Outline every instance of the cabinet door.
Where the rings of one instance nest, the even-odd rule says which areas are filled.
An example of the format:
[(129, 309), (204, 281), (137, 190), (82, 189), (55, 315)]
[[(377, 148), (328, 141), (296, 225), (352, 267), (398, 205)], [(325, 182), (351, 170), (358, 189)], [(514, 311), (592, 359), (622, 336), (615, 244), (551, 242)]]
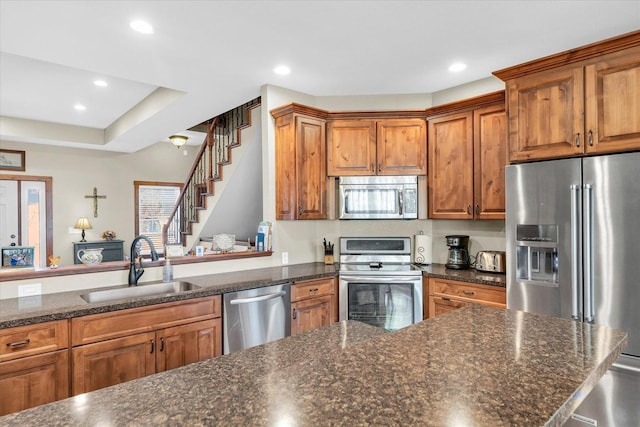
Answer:
[(296, 219), (297, 202), (296, 197), (296, 143), (294, 119), (292, 113), (278, 118), (275, 120), (275, 154), (276, 194), (276, 219), (281, 220), (289, 220)]
[(585, 130), (587, 135), (587, 142), (586, 149), (588, 153), (602, 153), (628, 151), (640, 148), (640, 47), (604, 56), (597, 63), (587, 66), (585, 70), (586, 122)]
[(326, 296), (298, 302), (292, 304), (291, 336), (303, 332), (320, 327), (330, 325), (332, 317), (331, 312), (332, 304), (332, 296)]
[(463, 112), (439, 117), (429, 120), (429, 173), (428, 186), (429, 193), (428, 214), (429, 218), (446, 219), (473, 219), (473, 112)]
[(377, 175), (427, 175), (427, 140), (425, 119), (391, 119), (377, 122)]
[(326, 145), (325, 132), (325, 122), (321, 120), (303, 117), (297, 117), (296, 122), (296, 132), (298, 140), (296, 144), (297, 156), (297, 196), (298, 206), (297, 219), (323, 219), (327, 218), (326, 199), (326, 158), (325, 149)]
[(327, 147), (327, 176), (338, 176), (375, 175), (376, 169), (376, 133), (375, 122), (368, 120), (336, 120), (328, 124)]
[(570, 156), (583, 153), (585, 139), (583, 127), (584, 97), (582, 66), (568, 66), (554, 70), (541, 72), (510, 81), (507, 85), (507, 97), (509, 121), (509, 156), (511, 162)]
[(176, 368), (191, 363), (222, 355), (222, 342), (221, 319), (218, 318), (166, 329), (157, 332), (157, 342), (159, 346), (157, 354), (157, 372)]
[(155, 361), (157, 346), (154, 332), (149, 332), (126, 337), (109, 340), (77, 347), (72, 350), (72, 394), (76, 395), (139, 378), (155, 373)]
[(506, 115), (504, 103), (474, 110), (474, 215), (475, 219), (505, 219), (505, 167), (507, 163), (507, 140)]
[(470, 303), (462, 301), (457, 301), (446, 298), (435, 296), (429, 296), (429, 318), (433, 318), (433, 317), (453, 311), (460, 308), (465, 307), (470, 305)]
[(0, 416), (69, 397), (69, 370), (68, 349), (14, 360), (0, 363)]

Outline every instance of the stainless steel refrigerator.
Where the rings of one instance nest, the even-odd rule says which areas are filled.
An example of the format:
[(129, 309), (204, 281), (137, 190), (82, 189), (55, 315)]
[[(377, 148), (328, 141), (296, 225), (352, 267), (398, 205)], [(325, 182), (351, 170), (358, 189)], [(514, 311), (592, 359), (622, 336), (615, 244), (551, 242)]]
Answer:
[(577, 426), (640, 426), (640, 286), (640, 152), (548, 161), (507, 166), (506, 170), (507, 308), (548, 314), (625, 330), (628, 334), (628, 344), (623, 354), (581, 405), (566, 425)]

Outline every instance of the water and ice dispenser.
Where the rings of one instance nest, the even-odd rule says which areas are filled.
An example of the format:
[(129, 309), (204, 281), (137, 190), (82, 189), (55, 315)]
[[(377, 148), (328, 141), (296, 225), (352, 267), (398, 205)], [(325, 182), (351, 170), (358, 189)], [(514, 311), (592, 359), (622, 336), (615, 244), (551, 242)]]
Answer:
[(557, 285), (558, 281), (558, 225), (530, 225), (518, 224), (516, 227), (516, 278), (520, 281), (527, 281)]

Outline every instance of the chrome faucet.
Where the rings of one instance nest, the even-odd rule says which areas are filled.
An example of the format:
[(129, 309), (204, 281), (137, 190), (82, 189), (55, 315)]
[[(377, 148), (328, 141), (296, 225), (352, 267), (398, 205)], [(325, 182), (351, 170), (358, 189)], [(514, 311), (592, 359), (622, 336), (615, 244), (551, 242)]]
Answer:
[[(144, 272), (142, 261), (142, 257), (140, 254), (138, 247), (140, 240), (145, 240), (149, 245), (151, 252), (151, 257), (152, 261), (158, 261), (158, 255), (152, 242), (147, 236), (141, 235), (135, 238), (132, 242), (130, 252), (130, 258), (129, 277), (128, 282), (129, 286), (137, 286), (137, 282)], [(140, 267), (136, 268), (135, 263), (135, 255), (138, 255), (139, 261), (139, 266)]]

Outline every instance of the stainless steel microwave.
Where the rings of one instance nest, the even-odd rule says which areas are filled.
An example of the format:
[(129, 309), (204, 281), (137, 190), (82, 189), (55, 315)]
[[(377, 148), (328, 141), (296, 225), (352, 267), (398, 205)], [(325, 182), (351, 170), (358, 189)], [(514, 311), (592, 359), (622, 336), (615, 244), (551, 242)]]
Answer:
[(354, 177), (339, 177), (339, 219), (417, 219), (418, 210), (418, 185), (416, 176), (358, 176)]

